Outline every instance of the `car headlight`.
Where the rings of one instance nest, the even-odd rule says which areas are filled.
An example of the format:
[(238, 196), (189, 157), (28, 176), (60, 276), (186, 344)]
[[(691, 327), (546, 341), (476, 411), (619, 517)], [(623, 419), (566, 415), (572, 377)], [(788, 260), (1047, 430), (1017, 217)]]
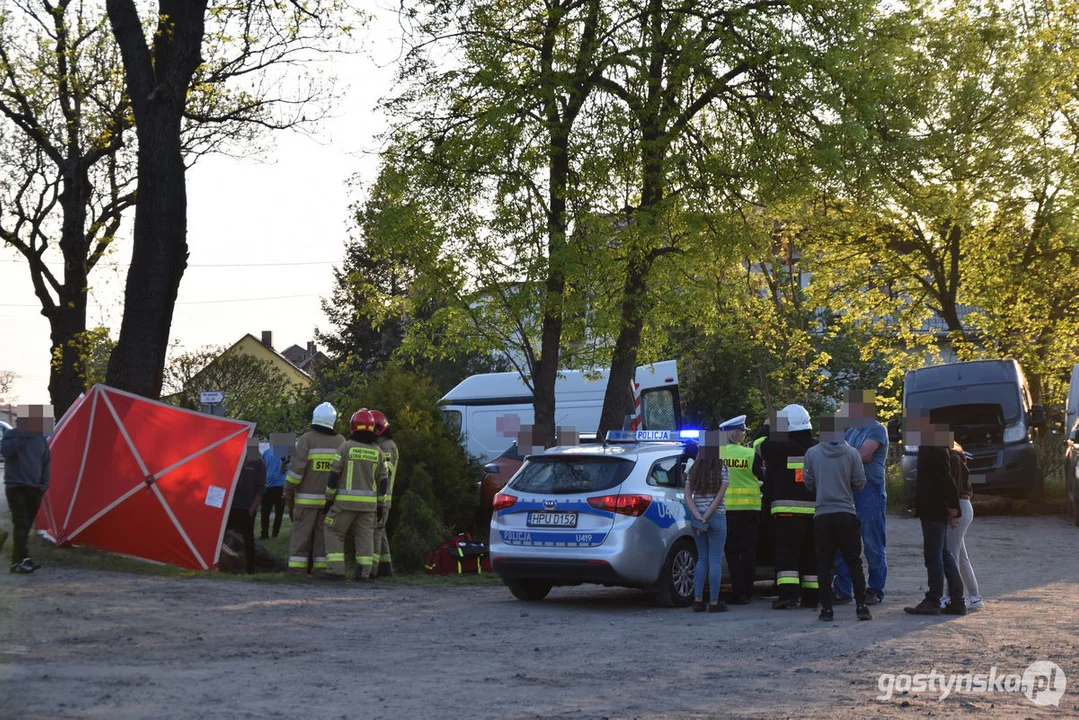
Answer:
[(1020, 442), (1026, 440), (1028, 435), (1026, 426), (1024, 422), (1021, 420), (1014, 424), (1006, 427), (1003, 434), (1003, 442), (1010, 443)]

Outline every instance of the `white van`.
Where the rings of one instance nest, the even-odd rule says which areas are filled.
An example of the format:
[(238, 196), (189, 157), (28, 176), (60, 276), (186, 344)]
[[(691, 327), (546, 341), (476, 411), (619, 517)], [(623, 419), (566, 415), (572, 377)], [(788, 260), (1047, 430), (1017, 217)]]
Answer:
[[(454, 430), (460, 431), (467, 451), (485, 462), (496, 457), (516, 441), (520, 427), (534, 424), (533, 394), (518, 372), (476, 374), (462, 381), (441, 399), (443, 419)], [(555, 422), (557, 427), (572, 428), (583, 434), (595, 433), (599, 425), (609, 371), (605, 370), (590, 374), (591, 378), (581, 371), (563, 371), (556, 381)], [(681, 413), (676, 362), (672, 360), (638, 367), (635, 378), (640, 387), (642, 429), (680, 429)]]
[(1068, 437), (1073, 436), (1077, 426), (1077, 420), (1079, 420), (1079, 363), (1073, 367), (1071, 375), (1066, 406), (1065, 431)]

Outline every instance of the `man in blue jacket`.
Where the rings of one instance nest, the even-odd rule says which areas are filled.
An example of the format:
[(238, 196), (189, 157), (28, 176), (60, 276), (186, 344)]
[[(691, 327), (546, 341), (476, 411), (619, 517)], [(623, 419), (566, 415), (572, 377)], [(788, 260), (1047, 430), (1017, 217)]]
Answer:
[(37, 514), (43, 496), (48, 487), (51, 457), (46, 434), (51, 432), (53, 427), (52, 408), (48, 406), (20, 406), (15, 429), (6, 431), (0, 444), (0, 452), (5, 462), (4, 484), (6, 497), (14, 524), (11, 573), (29, 574), (40, 567), (29, 557), (27, 546), (30, 529)]
[(270, 447), (261, 455), (266, 468), (265, 492), (261, 502), (261, 530), (260, 539), (265, 539), (269, 537), (271, 511), (275, 513), (272, 530), (272, 538), (278, 537), (282, 523), (284, 508), (284, 500), (283, 496), (286, 472), (291, 461), (291, 453), (295, 446), (295, 434), (272, 433), (270, 437)]
[[(879, 604), (883, 600), (887, 575), (886, 544), (886, 519), (887, 497), (885, 477), (885, 466), (888, 450), (887, 430), (876, 418), (876, 395), (872, 390), (853, 390), (848, 397), (845, 421), (850, 425), (845, 432), (845, 441), (857, 451), (862, 461), (866, 480), (865, 486), (854, 495), (857, 516), (860, 523), (862, 540), (868, 571), (867, 605)], [(852, 580), (850, 572), (842, 556), (837, 554), (834, 588), (837, 602), (849, 602), (852, 596)]]

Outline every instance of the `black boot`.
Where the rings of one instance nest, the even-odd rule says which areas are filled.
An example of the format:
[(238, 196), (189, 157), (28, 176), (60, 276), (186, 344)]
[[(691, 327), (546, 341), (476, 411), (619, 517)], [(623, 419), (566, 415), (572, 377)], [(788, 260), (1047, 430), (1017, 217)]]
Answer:
[(380, 562), (378, 566), (378, 571), (377, 576), (381, 578), (386, 577), (393, 577), (393, 573), (392, 564), (389, 562)]

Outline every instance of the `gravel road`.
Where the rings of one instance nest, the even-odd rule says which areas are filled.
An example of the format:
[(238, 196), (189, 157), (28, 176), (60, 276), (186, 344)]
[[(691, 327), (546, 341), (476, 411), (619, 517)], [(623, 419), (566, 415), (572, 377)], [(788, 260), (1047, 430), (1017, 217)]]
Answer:
[[(925, 588), (918, 522), (889, 516), (890, 594), (871, 622), (855, 622), (853, 606), (839, 607), (834, 625), (819, 623), (811, 610), (772, 611), (763, 600), (719, 615), (660, 608), (642, 592), (592, 587), (555, 589), (544, 603), (522, 604), (500, 586), (344, 586), (142, 576), (81, 569), (46, 568), (31, 576), (0, 575), (0, 717), (11, 718), (433, 718), (520, 718), (889, 717), (1075, 717), (1079, 712), (1079, 552), (1079, 531), (1060, 517), (976, 519), (967, 538), (987, 607), (964, 618), (922, 618), (904, 615), (902, 606), (915, 603)], [(899, 692), (881, 702), (881, 673), (1022, 673), (1033, 661), (1055, 661), (1072, 682), (1058, 706), (1037, 706), (1021, 692), (955, 693), (940, 701), (938, 692)]]

